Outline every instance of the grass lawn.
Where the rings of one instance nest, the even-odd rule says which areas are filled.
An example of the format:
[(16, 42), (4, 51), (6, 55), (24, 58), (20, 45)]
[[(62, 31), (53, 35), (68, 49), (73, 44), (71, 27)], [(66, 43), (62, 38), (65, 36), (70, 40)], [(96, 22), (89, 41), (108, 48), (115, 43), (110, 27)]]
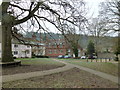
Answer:
[(108, 80), (102, 78), (93, 74), (87, 72), (76, 68), (72, 68), (74, 69), (71, 69), (67, 71), (59, 73), (47, 75), (45, 76), (36, 77), (22, 80), (19, 80), (11, 82), (7, 82), (2, 84), (3, 88), (118, 88), (118, 84), (115, 83)]
[(15, 66), (17, 67), (10, 66), (12, 67), (6, 67), (2, 68), (2, 75), (9, 75), (21, 73), (25, 73), (39, 71), (48, 70), (57, 68), (62, 67), (65, 65), (65, 64), (57, 62), (58, 61), (53, 61), (52, 59), (48, 58), (27, 58), (23, 59), (15, 59), (17, 60), (21, 60), (21, 64), (22, 62), (21, 66)]
[(96, 70), (110, 74), (116, 76), (118, 76), (118, 64), (114, 64), (110, 62), (88, 62), (84, 59), (58, 59), (61, 60), (68, 62), (72, 64), (74, 64), (86, 67), (92, 69)]

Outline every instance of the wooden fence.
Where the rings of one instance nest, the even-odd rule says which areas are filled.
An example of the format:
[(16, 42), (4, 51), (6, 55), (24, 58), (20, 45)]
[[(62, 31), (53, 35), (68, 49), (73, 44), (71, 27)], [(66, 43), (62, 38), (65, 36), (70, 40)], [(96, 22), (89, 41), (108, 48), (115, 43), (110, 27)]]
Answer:
[(87, 59), (87, 62), (109, 62), (113, 59), (109, 58), (100, 58), (96, 59)]

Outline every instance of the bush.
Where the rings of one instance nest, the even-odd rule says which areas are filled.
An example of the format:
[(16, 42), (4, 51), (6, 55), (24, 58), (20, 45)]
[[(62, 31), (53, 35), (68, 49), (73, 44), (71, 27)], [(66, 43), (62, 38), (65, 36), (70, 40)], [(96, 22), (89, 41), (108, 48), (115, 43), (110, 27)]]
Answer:
[(16, 59), (16, 57), (13, 57), (13, 59)]
[(36, 58), (36, 56), (32, 56), (32, 58)]
[(39, 58), (50, 58), (47, 56), (37, 55), (34, 57)]
[(80, 59), (80, 57), (74, 57), (74, 59)]

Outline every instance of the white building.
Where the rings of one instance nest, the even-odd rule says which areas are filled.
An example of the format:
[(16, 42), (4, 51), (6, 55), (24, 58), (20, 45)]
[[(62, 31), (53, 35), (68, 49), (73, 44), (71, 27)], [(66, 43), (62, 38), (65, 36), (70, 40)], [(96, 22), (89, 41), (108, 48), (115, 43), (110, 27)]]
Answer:
[[(19, 58), (23, 58), (26, 57), (31, 58), (32, 56), (32, 50), (31, 46), (20, 44), (12, 44), (12, 51), (13, 57)], [(1, 44), (0, 42), (0, 59), (2, 54)]]
[[(28, 45), (20, 44), (17, 39), (12, 39), (12, 44), (13, 42), (12, 47), (12, 51), (13, 57), (20, 58), (25, 58), (26, 57), (31, 58), (32, 57), (32, 53), (34, 53), (36, 55), (45, 55), (45, 45), (40, 43), (34, 43), (30, 44), (33, 46)], [(1, 24), (0, 26), (0, 59), (2, 56), (2, 43), (1, 45), (2, 39), (2, 33)]]
[(13, 57), (19, 58), (23, 58), (26, 57), (31, 58), (32, 56), (32, 50), (31, 46), (27, 45), (19, 44), (12, 44), (12, 51)]
[[(12, 53), (14, 57), (18, 58), (25, 57), (30, 57), (28, 58), (32, 57), (32, 53), (31, 55), (32, 51), (32, 50), (31, 46), (20, 44), (18, 44), (18, 42), (14, 44), (12, 44)], [(2, 33), (1, 24), (0, 26), (0, 59), (2, 56), (2, 43), (1, 45), (2, 39)]]

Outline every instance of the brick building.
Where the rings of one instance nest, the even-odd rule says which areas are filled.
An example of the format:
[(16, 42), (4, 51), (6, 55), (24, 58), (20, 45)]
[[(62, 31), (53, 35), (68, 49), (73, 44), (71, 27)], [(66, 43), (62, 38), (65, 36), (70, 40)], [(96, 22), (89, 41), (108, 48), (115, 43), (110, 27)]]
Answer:
[(45, 52), (46, 56), (55, 57), (59, 56), (60, 55), (65, 55), (66, 53), (66, 51), (67, 47), (64, 39), (51, 39), (47, 40), (46, 45), (46, 49), (45, 50), (46, 54)]
[[(45, 55), (51, 57), (58, 57), (60, 55), (66, 55), (66, 54), (70, 56), (74, 56), (74, 55), (71, 49), (67, 43), (66, 44), (65, 39), (61, 38), (57, 39), (49, 39), (47, 40), (45, 52), (46, 52)], [(79, 46), (78, 48), (78, 56), (80, 57), (82, 54), (83, 56), (82, 51), (82, 50)]]

